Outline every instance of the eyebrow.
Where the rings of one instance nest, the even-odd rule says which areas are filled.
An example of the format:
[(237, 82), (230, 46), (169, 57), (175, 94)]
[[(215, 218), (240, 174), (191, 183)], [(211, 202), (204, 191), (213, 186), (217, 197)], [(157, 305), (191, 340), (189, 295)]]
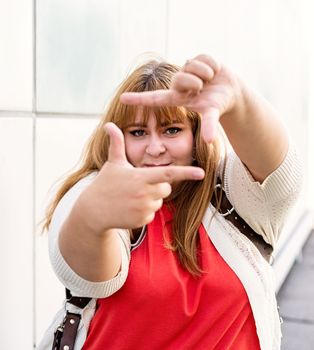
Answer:
[[(166, 122), (161, 123), (161, 127), (164, 127), (168, 125), (175, 124), (183, 124), (183, 122), (179, 120), (172, 120), (174, 121)], [(126, 125), (125, 129), (126, 128), (133, 127), (147, 127), (147, 124), (139, 123), (133, 123)]]

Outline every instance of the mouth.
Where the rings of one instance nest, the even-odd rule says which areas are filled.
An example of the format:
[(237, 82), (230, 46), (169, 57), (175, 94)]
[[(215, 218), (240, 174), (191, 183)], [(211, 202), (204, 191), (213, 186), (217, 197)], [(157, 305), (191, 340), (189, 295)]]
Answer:
[(144, 164), (144, 167), (159, 167), (168, 166), (172, 164), (170, 163), (164, 163), (162, 164)]

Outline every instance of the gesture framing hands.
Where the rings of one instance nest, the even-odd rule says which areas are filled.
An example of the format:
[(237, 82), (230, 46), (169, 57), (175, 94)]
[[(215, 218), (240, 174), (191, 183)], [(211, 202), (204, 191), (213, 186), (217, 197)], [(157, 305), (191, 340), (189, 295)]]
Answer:
[[(105, 281), (117, 275), (121, 268), (121, 241), (116, 229), (120, 228), (127, 229), (138, 228), (152, 221), (156, 211), (162, 206), (163, 200), (171, 194), (171, 183), (187, 180), (202, 180), (205, 174), (203, 169), (190, 166), (177, 166), (134, 167), (127, 159), (123, 132), (114, 123), (110, 122), (105, 125), (105, 130), (111, 140), (108, 152), (108, 159), (92, 182), (79, 196), (61, 229), (59, 239), (60, 250), (69, 265), (81, 276), (90, 281)], [(172, 81), (169, 89), (143, 92), (125, 92), (119, 97), (122, 103), (133, 105), (153, 106), (182, 106), (201, 115), (201, 133), (205, 142), (211, 142), (215, 137), (217, 127), (220, 122), (233, 149), (255, 180), (261, 183), (281, 164), (287, 152), (289, 144), (286, 130), (273, 107), (258, 94), (244, 84), (240, 78), (209, 56), (200, 55), (186, 62), (181, 70), (172, 75), (175, 70), (171, 71)], [(149, 135), (150, 128), (148, 132), (144, 130), (143, 135)], [(161, 137), (166, 137), (169, 133), (164, 133)], [(98, 151), (103, 151), (104, 143)], [(91, 156), (95, 150), (89, 149)], [(112, 118), (107, 119), (114, 121), (114, 112)], [(178, 128), (172, 128), (176, 133)], [(97, 132), (104, 132), (101, 128)], [(177, 141), (173, 137), (172, 142)]]
[[(92, 182), (80, 195), (60, 231), (59, 242), (60, 250), (69, 265), (81, 276), (90, 281), (105, 281), (117, 275), (121, 268), (121, 239), (116, 229), (129, 229), (138, 228), (152, 221), (156, 211), (162, 206), (163, 200), (171, 194), (171, 183), (187, 180), (202, 180), (205, 175), (204, 170), (196, 167), (175, 165), (147, 167), (134, 167), (129, 161), (126, 155), (124, 134), (114, 123), (110, 122), (105, 125), (105, 130), (110, 139), (110, 145), (108, 149), (108, 158)], [(141, 92), (125, 92), (119, 97), (122, 103), (133, 105), (153, 106), (182, 106), (201, 115), (201, 133), (205, 142), (211, 142), (215, 137), (217, 126), (221, 124), (234, 151), (255, 180), (261, 183), (281, 164), (288, 150), (289, 140), (285, 127), (273, 107), (251, 88), (245, 85), (239, 77), (209, 56), (200, 55), (187, 62), (177, 73), (172, 64), (170, 89)], [(181, 128), (172, 127), (169, 133), (167, 129), (153, 133), (155, 127), (146, 125), (134, 134), (139, 140), (155, 138), (173, 142), (178, 141), (174, 136)], [(107, 146), (103, 144), (97, 150), (100, 155)], [(114, 113), (106, 120), (115, 121)], [(90, 155), (94, 156), (95, 149), (89, 148)], [(141, 73), (148, 66), (139, 67)], [(102, 136), (103, 128), (97, 130)], [(159, 164), (177, 164), (171, 162)], [(131, 74), (127, 81), (133, 78)], [(94, 167), (88, 169), (94, 171)]]
[(113, 123), (107, 123), (105, 129), (110, 138), (110, 144), (108, 156), (108, 160), (104, 165), (91, 185), (82, 194), (81, 199), (85, 216), (92, 227), (93, 231), (100, 233), (112, 228), (135, 228), (140, 227), (152, 221), (155, 213), (162, 205), (163, 201), (171, 192), (171, 183), (186, 180), (201, 180), (204, 176), (204, 172), (201, 168), (190, 166), (168, 166), (152, 168), (137, 168), (132, 166), (128, 161), (125, 153), (124, 136), (121, 130)]
[(125, 93), (121, 95), (120, 99), (122, 103), (133, 105), (160, 106), (166, 105), (173, 106), (183, 106), (193, 111), (200, 113), (202, 117), (201, 131), (203, 139), (207, 142), (211, 142), (216, 135), (216, 131), (220, 116), (231, 112), (236, 106), (238, 97), (241, 96), (241, 87), (239, 81), (236, 76), (209, 56), (205, 55), (197, 55), (193, 60), (188, 60), (181, 70), (174, 76), (170, 90), (160, 90), (136, 93), (136, 92)]

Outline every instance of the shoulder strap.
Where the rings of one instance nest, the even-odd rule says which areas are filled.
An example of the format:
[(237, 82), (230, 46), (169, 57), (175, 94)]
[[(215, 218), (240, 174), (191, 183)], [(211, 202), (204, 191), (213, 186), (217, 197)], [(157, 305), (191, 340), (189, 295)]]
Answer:
[(218, 212), (223, 215), (226, 220), (228, 220), (243, 234), (254, 244), (266, 261), (271, 262), (273, 249), (271, 245), (264, 241), (263, 237), (254, 231), (246, 222), (236, 211), (228, 199), (226, 195), (223, 187), (220, 182), (218, 182), (211, 200), (212, 205), (216, 208), (218, 207)]
[[(55, 332), (53, 341), (52, 350), (63, 350), (61, 349), (73, 350), (75, 342), (77, 335), (79, 325), (81, 318), (81, 313), (71, 313), (65, 306), (66, 314), (61, 324), (57, 328)], [(71, 304), (81, 309), (85, 308), (92, 298), (82, 297), (76, 297), (72, 296), (70, 290), (66, 289), (66, 304), (70, 303)]]
[(82, 309), (87, 305), (92, 298), (88, 297), (76, 297), (72, 296), (72, 295), (69, 289), (66, 288), (66, 302), (71, 304)]

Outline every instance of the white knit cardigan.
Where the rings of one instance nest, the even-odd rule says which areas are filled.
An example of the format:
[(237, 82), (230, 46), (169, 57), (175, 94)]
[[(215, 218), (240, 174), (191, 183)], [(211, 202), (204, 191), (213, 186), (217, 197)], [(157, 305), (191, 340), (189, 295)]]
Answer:
[[(224, 178), (224, 185), (227, 197), (239, 215), (259, 234), (271, 245), (275, 246), (284, 222), (301, 189), (302, 175), (300, 164), (295, 148), (291, 145), (288, 152), (280, 167), (269, 175), (262, 184), (255, 182), (250, 174), (237, 156), (233, 153), (228, 154)], [(236, 274), (244, 286), (252, 308), (261, 350), (280, 350), (281, 334), (279, 316), (277, 310), (273, 273), (271, 266), (267, 263), (250, 240), (221, 215), (217, 214), (212, 218), (215, 209), (210, 204), (203, 219), (203, 224), (211, 240), (220, 254)], [(93, 180), (97, 174), (95, 173), (83, 179), (70, 189), (58, 204), (53, 216), (49, 232), (49, 253), (53, 269), (64, 286), (71, 290), (73, 295), (101, 298), (108, 297), (122, 287), (127, 277), (130, 258), (130, 239), (126, 230), (118, 230), (121, 238), (121, 251), (122, 261), (121, 270), (115, 278), (102, 282), (91, 282), (82, 278), (72, 270), (61, 255), (58, 244), (58, 235), (61, 227), (79, 195)]]

